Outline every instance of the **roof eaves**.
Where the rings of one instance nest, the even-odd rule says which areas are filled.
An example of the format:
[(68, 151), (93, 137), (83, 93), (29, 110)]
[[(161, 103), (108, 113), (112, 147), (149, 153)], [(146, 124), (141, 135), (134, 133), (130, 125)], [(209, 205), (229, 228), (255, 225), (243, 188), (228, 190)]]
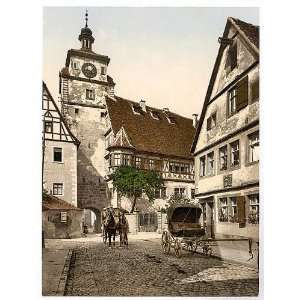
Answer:
[(235, 19), (231, 17), (228, 18), (228, 19), (235, 28), (244, 39), (250, 46), (255, 52), (258, 56), (259, 54), (259, 50), (254, 43), (250, 40), (246, 34), (235, 21)]

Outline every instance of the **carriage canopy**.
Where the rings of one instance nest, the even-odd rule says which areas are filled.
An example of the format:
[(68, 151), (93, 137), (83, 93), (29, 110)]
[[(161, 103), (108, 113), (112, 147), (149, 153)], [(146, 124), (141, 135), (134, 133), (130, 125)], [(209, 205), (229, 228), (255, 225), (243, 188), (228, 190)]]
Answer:
[(186, 205), (178, 205), (174, 207), (169, 208), (167, 212), (169, 222), (174, 222), (193, 223), (199, 223), (199, 220), (202, 213), (202, 209), (199, 207), (195, 205), (189, 204), (191, 205), (184, 204)]

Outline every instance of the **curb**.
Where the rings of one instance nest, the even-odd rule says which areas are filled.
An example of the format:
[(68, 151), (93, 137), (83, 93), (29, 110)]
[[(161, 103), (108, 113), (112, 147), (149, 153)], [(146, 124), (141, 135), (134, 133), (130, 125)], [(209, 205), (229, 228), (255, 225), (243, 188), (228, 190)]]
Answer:
[(68, 277), (70, 267), (71, 259), (71, 258), (73, 254), (73, 250), (71, 248), (68, 252), (66, 260), (64, 266), (59, 282), (58, 288), (56, 292), (56, 295), (59, 296), (64, 296), (65, 289)]

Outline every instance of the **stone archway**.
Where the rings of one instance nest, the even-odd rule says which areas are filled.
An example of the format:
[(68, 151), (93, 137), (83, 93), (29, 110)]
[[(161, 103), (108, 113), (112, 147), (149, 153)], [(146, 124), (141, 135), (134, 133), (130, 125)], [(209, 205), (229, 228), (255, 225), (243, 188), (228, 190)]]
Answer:
[(90, 210), (95, 214), (96, 218), (94, 222), (94, 231), (97, 233), (101, 233), (101, 212), (98, 208), (92, 207), (84, 207), (84, 209), (86, 209)]

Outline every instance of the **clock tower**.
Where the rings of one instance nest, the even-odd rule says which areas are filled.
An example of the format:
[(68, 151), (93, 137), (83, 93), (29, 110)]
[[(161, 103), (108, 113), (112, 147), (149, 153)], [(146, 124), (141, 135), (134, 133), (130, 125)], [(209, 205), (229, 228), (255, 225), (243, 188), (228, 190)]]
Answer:
[(77, 176), (77, 201), (79, 207), (93, 210), (97, 217), (97, 222), (96, 226), (100, 231), (100, 215), (102, 208), (109, 205), (107, 185), (104, 179), (105, 173), (104, 169), (105, 159), (105, 142), (104, 135), (106, 131), (106, 117), (107, 113), (106, 109), (105, 100), (106, 95), (114, 96), (114, 88), (115, 84), (113, 80), (107, 73), (110, 57), (93, 52), (94, 37), (92, 31), (88, 26), (88, 14), (86, 11), (85, 18), (85, 26), (82, 28), (78, 39), (81, 43), (81, 49), (68, 49), (65, 65), (59, 73), (59, 91), (61, 99), (61, 110), (72, 131), (81, 143), (78, 151)]

